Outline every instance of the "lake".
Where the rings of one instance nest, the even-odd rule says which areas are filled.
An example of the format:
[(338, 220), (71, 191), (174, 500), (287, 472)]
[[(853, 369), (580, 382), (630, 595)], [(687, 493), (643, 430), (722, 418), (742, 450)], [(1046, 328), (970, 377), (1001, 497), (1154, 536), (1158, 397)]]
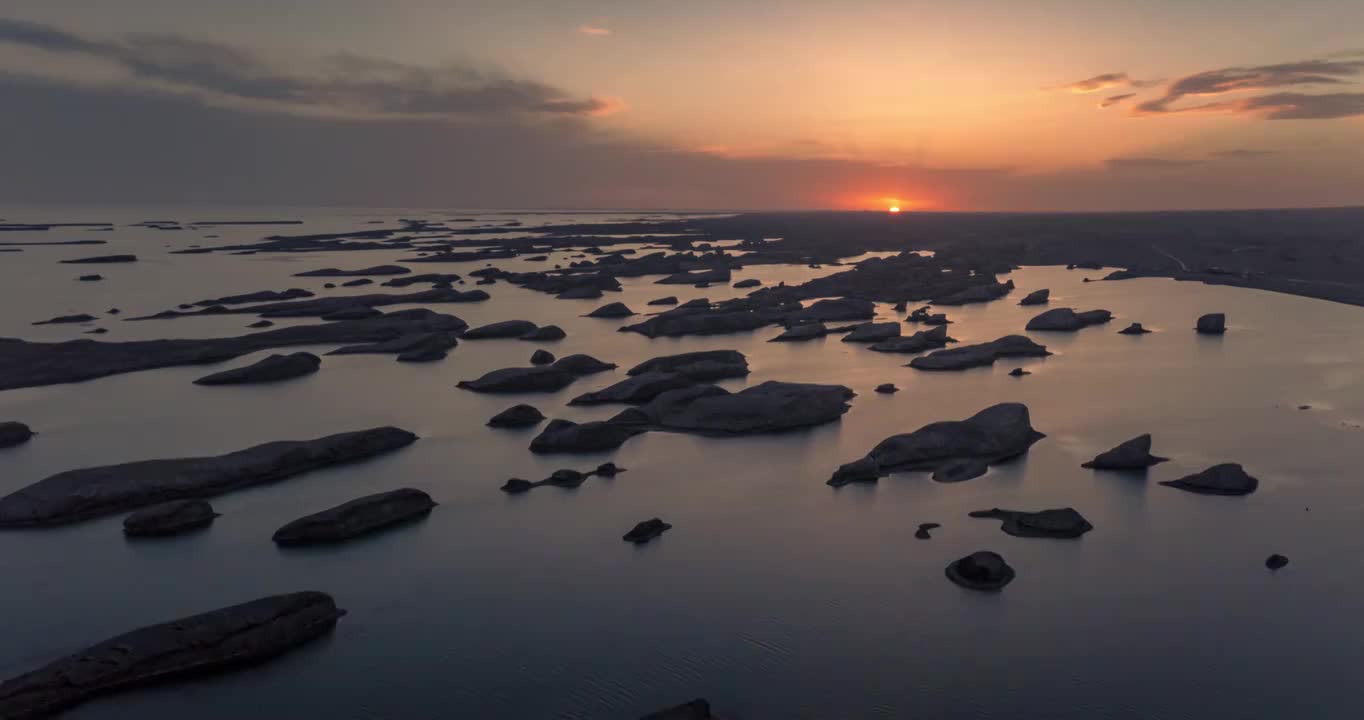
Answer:
[[(23, 420), (41, 434), (25, 446), (0, 451), (0, 494), (68, 469), (143, 459), (228, 452), (271, 440), (310, 438), (391, 423), (422, 436), (411, 448), (371, 461), (214, 498), (220, 517), (208, 531), (158, 542), (125, 542), (118, 515), (63, 528), (0, 532), (0, 616), (6, 618), (0, 676), (9, 677), (132, 628), (284, 591), (326, 590), (349, 612), (332, 635), (267, 665), (232, 674), (93, 701), (67, 714), (73, 718), (631, 718), (702, 695), (726, 718), (1135, 718), (1354, 717), (1359, 701), (1350, 684), (1364, 657), (1364, 555), (1358, 550), (1364, 497), (1364, 309), (1266, 292), (1153, 279), (1083, 283), (1105, 272), (1029, 266), (1009, 275), (1019, 290), (999, 302), (948, 309), (951, 336), (966, 344), (1017, 333), (1041, 309), (1016, 306), (1023, 293), (1050, 287), (1052, 307), (1112, 310), (1115, 322), (1073, 333), (1029, 333), (1056, 354), (957, 373), (926, 373), (904, 367), (911, 356), (882, 354), (830, 337), (808, 343), (768, 343), (776, 327), (740, 335), (651, 340), (582, 314), (614, 300), (643, 313), (650, 298), (736, 298), (746, 290), (654, 285), (655, 277), (622, 279), (623, 293), (570, 302), (498, 282), (488, 303), (431, 306), (475, 325), (514, 318), (561, 325), (569, 336), (560, 342), (465, 341), (443, 362), (413, 366), (385, 356), (324, 357), (321, 373), (279, 385), (196, 387), (192, 379), (265, 356), (0, 393), (0, 420)], [(265, 235), (361, 230), (371, 219), (472, 217), (456, 212), (277, 209), (0, 209), (6, 222), (305, 218), (304, 226), (165, 231), (128, 227), (0, 233), (0, 241), (100, 239), (108, 245), (36, 248), (0, 255), (0, 337), (74, 340), (91, 326), (30, 326), (57, 314), (98, 314), (105, 341), (244, 334), (251, 315), (126, 322), (103, 313), (117, 306), (128, 318), (223, 294), (302, 287), (325, 295), (376, 289), (331, 290), (294, 272), (393, 263), (400, 252), (170, 255), (170, 249), (256, 240)], [(847, 384), (859, 394), (842, 421), (795, 433), (739, 439), (648, 433), (602, 455), (535, 457), (526, 448), (536, 431), (493, 430), (483, 423), (509, 405), (529, 401), (551, 418), (606, 419), (621, 407), (565, 407), (570, 397), (617, 382), (632, 365), (660, 354), (735, 348), (749, 357), (751, 376), (720, 383), (731, 390), (769, 380)], [(824, 481), (886, 437), (1005, 402), (1025, 402), (1043, 439), (1023, 457), (966, 483), (939, 484), (916, 472), (834, 490)], [(441, 505), (424, 521), (337, 548), (278, 550), (269, 537), (283, 523), (358, 496), (404, 486), (427, 490)], [(548, 395), (492, 396), (455, 389), (456, 382), (525, 361), (538, 346), (561, 355), (582, 352), (622, 366)], [(1074, 506), (1096, 527), (1080, 540), (1016, 539), (966, 512), (991, 507), (1028, 510)], [(1001, 552), (1019, 575), (1001, 594), (971, 593), (943, 577), (946, 563), (981, 548)], [(1198, 496), (1155, 484), (1223, 462), (1240, 462), (1262, 483), (1249, 497)], [(1150, 431), (1156, 454), (1173, 458), (1141, 477), (1083, 470), (1079, 464), (1126, 439)], [(611, 459), (628, 473), (511, 497), (497, 489), (510, 476), (539, 479), (559, 468), (587, 469)], [(793, 283), (843, 269), (769, 265), (738, 270), (733, 278)], [(619, 537), (637, 522), (657, 515), (675, 526), (659, 540), (636, 548)], [(134, 265), (62, 266), (56, 260), (122, 252), (141, 256)], [(1203, 312), (1227, 312), (1226, 336), (1197, 336), (1192, 325)], [(479, 221), (566, 222), (574, 215), (483, 215)], [(1115, 332), (1135, 320), (1156, 332), (1137, 338)], [(482, 262), (416, 269), (466, 274)], [(921, 522), (943, 523), (928, 541), (913, 538)], [(1281, 572), (1262, 565), (1276, 551), (1292, 559)], [(546, 267), (515, 258), (494, 263), (508, 269)], [(592, 215), (593, 221), (635, 219), (635, 213)], [(885, 381), (900, 386), (895, 396), (871, 391)], [(95, 271), (104, 282), (74, 282)], [(881, 319), (903, 317), (881, 304)]]

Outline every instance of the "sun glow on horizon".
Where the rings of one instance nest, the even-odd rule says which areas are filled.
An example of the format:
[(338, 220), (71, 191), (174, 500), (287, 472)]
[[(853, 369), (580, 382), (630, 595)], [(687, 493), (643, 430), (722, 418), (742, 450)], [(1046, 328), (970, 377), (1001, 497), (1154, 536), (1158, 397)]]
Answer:
[(894, 214), (900, 213), (903, 210), (897, 205), (893, 205), (888, 208), (888, 212)]

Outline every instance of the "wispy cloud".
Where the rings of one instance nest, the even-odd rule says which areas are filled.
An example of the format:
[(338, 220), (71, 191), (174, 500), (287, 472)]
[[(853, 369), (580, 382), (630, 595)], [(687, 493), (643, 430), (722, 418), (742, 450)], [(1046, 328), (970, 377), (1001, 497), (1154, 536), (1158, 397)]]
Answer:
[(1119, 104), (1127, 100), (1136, 96), (1136, 93), (1126, 93), (1124, 94), (1113, 95), (1105, 98), (1098, 103), (1098, 107), (1101, 109), (1105, 109)]
[(1182, 168), (1200, 164), (1200, 160), (1153, 157), (1116, 157), (1105, 160), (1105, 166), (1111, 170), (1166, 170)]
[(1193, 112), (1221, 112), (1259, 114), (1269, 119), (1328, 119), (1364, 114), (1364, 93), (1339, 93), (1316, 95), (1286, 91), (1235, 100), (1175, 106), (1186, 98), (1215, 96), (1239, 92), (1314, 85), (1342, 85), (1356, 82), (1364, 73), (1364, 58), (1355, 54), (1333, 58), (1248, 67), (1232, 67), (1196, 73), (1176, 80), (1167, 87), (1164, 96), (1137, 104), (1132, 112), (1141, 115)]
[(577, 31), (581, 34), (595, 37), (608, 36), (614, 34), (611, 29), (601, 25), (589, 24), (578, 25)]
[(464, 64), (430, 68), (350, 55), (333, 56), (311, 64), (307, 70), (281, 67), (245, 49), (170, 35), (131, 35), (106, 38), (73, 33), (49, 25), (0, 19), (0, 43), (65, 56), (75, 56), (102, 63), (151, 88), (188, 92), (212, 100), (243, 102), (268, 109), (342, 114), (355, 116), (448, 117), (503, 115), (540, 116), (594, 116), (621, 110), (625, 105), (618, 100), (574, 97), (563, 90), (535, 81), (513, 78)]
[(1078, 94), (1090, 93), (1118, 87), (1131, 87), (1140, 88), (1149, 86), (1154, 82), (1137, 80), (1131, 77), (1125, 72), (1101, 74), (1081, 80), (1057, 86), (1049, 89), (1065, 90)]
[(1236, 148), (1212, 152), (1210, 155), (1217, 158), (1252, 158), (1273, 155), (1277, 153), (1270, 150), (1254, 149)]

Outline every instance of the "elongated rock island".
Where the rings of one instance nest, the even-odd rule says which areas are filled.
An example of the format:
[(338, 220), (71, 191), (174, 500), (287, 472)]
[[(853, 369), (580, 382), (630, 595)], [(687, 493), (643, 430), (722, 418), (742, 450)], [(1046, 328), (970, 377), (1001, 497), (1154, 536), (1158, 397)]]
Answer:
[(41, 668), (0, 683), (0, 716), (8, 720), (27, 720), (48, 717), (97, 697), (136, 687), (232, 669), (273, 658), (327, 633), (345, 613), (327, 593), (309, 591), (268, 597), (128, 632), (57, 660)]
[(0, 528), (48, 526), (76, 522), (106, 514), (182, 499), (210, 497), (246, 487), (282, 480), (319, 468), (359, 461), (405, 447), (418, 439), (414, 433), (392, 427), (383, 427), (344, 433), (306, 441), (277, 441), (218, 456), (149, 460), (61, 472), (0, 498)]

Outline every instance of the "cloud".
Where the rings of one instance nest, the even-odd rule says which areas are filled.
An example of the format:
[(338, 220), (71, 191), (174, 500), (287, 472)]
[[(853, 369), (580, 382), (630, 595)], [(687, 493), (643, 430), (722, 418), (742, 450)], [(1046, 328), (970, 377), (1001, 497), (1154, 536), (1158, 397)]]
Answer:
[(1151, 85), (1150, 81), (1142, 81), (1132, 78), (1125, 72), (1099, 74), (1086, 79), (1069, 83), (1051, 88), (1065, 90), (1079, 94), (1090, 93), (1117, 87), (1134, 87), (1139, 88)]
[(1105, 160), (1105, 166), (1111, 170), (1168, 170), (1188, 167), (1200, 164), (1201, 160), (1176, 159), (1156, 157), (1117, 157)]
[(1164, 96), (1137, 104), (1132, 112), (1142, 115), (1189, 112), (1211, 112), (1259, 113), (1270, 119), (1325, 119), (1364, 114), (1364, 93), (1340, 93), (1328, 95), (1310, 95), (1294, 92), (1280, 92), (1236, 101), (1207, 103), (1191, 106), (1173, 107), (1185, 98), (1211, 96), (1237, 92), (1314, 85), (1340, 85), (1352, 82), (1364, 74), (1364, 60), (1352, 55), (1325, 59), (1246, 67), (1233, 67), (1196, 73), (1176, 80), (1167, 87)]
[(1247, 149), (1237, 148), (1211, 152), (1210, 156), (1218, 158), (1250, 158), (1267, 156), (1277, 154), (1273, 151), (1257, 149)]
[(329, 56), (304, 71), (279, 67), (245, 49), (169, 35), (132, 35), (106, 39), (81, 35), (43, 24), (0, 19), (0, 42), (58, 55), (82, 57), (112, 67), (151, 89), (188, 92), (210, 100), (245, 103), (264, 109), (342, 114), (368, 117), (417, 116), (457, 118), (492, 115), (514, 115), (547, 117), (600, 115), (624, 109), (619, 100), (574, 97), (563, 90), (534, 81), (512, 78), (470, 66), (423, 67), (351, 55)]
[(613, 31), (609, 28), (602, 26), (585, 24), (580, 26), (576, 29), (579, 33), (584, 35), (598, 37), (611, 35)]
[(1098, 103), (1098, 108), (1103, 109), (1117, 105), (1127, 100), (1136, 96), (1136, 93), (1124, 93), (1107, 97)]

